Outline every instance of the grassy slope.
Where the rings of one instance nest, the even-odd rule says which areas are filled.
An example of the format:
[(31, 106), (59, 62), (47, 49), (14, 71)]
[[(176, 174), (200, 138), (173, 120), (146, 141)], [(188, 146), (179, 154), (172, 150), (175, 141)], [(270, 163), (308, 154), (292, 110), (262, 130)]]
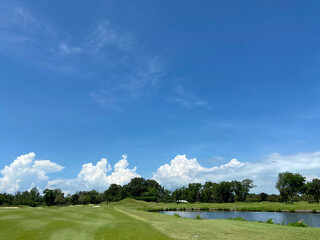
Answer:
[[(164, 204), (149, 203), (127, 199), (120, 202), (108, 205), (103, 205), (99, 208), (95, 208), (88, 206), (31, 208), (27, 207), (17, 209), (8, 209), (0, 208), (0, 239), (69, 239), (160, 239), (266, 239), (294, 239), (313, 240), (320, 239), (320, 228), (299, 228), (266, 224), (262, 223), (242, 222), (226, 220), (202, 220), (184, 219), (161, 214), (142, 211), (137, 209), (146, 208), (171, 207), (175, 204), (168, 206)], [(196, 208), (196, 205), (189, 205)]]
[(168, 204), (164, 203), (148, 203), (147, 205), (143, 205), (147, 208), (159, 209), (160, 208), (202, 208), (206, 207), (210, 209), (230, 209), (246, 211), (246, 210), (263, 211), (278, 211), (285, 210), (292, 211), (296, 210), (297, 211), (301, 210), (320, 211), (320, 205), (315, 203), (314, 204), (310, 204), (306, 202), (295, 202), (294, 204), (290, 204), (274, 202), (260, 202), (262, 203), (256, 202), (250, 203), (246, 202), (224, 203), (195, 203), (191, 204), (189, 203), (185, 204), (185, 203), (181, 204), (171, 203)]
[[(138, 219), (149, 223), (161, 232), (165, 232), (171, 237), (177, 239), (249, 239), (290, 239), (313, 240), (320, 239), (320, 228), (301, 228), (268, 224), (264, 223), (244, 222), (225, 220), (204, 220), (184, 219), (171, 216), (137, 210), (137, 209), (164, 206), (164, 204), (148, 203), (131, 200), (127, 200), (114, 204), (115, 208), (122, 212)], [(174, 206), (175, 204), (169, 206)]]
[(167, 236), (154, 229), (151, 225), (145, 222), (137, 220), (117, 211), (112, 206), (103, 206), (99, 208), (93, 208), (89, 206), (78, 206), (74, 207), (47, 207), (42, 209), (26, 207), (18, 209), (0, 209), (0, 240), (31, 239), (59, 240), (64, 239), (68, 240), (75, 239), (106, 239), (158, 239), (160, 240), (169, 239)]

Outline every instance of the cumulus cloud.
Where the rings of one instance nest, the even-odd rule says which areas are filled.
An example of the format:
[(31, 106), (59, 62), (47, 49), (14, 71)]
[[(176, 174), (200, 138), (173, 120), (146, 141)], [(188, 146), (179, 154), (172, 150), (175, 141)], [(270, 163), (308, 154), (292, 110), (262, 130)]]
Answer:
[(32, 152), (31, 153), (20, 156), (16, 159), (8, 166), (6, 166), (1, 170), (2, 178), (0, 178), (0, 192), (14, 193), (18, 191), (24, 191), (36, 187), (43, 191), (46, 188), (59, 188), (68, 193), (72, 193), (77, 191), (94, 189), (102, 191), (108, 188), (110, 184), (114, 183), (116, 184), (123, 185), (129, 182), (133, 178), (141, 176), (136, 173), (137, 169), (138, 168), (128, 169), (129, 164), (127, 160), (127, 156), (123, 155), (121, 160), (116, 163), (113, 170), (106, 158), (103, 158), (94, 165), (93, 163), (89, 163), (83, 164), (81, 170), (75, 179), (49, 179), (48, 174), (61, 171), (64, 167), (49, 160), (35, 160), (36, 154)]
[(35, 160), (35, 153), (31, 152), (31, 153), (24, 155), (20, 156), (12, 162), (9, 166), (5, 166), (3, 170), (1, 170), (2, 178), (0, 178), (0, 192), (4, 192), (13, 193), (19, 190), (27, 190), (33, 187), (37, 187), (43, 189), (47, 184), (49, 178), (46, 173), (51, 173), (60, 171), (64, 168), (59, 165), (48, 160)]
[[(196, 158), (189, 159), (184, 155), (178, 155), (167, 164), (161, 165), (156, 172), (152, 178), (167, 188), (172, 189), (187, 185), (188, 183), (197, 182), (203, 183), (207, 181), (218, 182), (222, 181), (241, 180), (247, 178), (252, 179), (257, 187), (252, 190), (256, 192), (278, 193), (275, 187), (278, 173), (286, 171), (297, 172), (304, 176), (309, 180), (320, 177), (320, 151), (311, 153), (301, 153), (294, 155), (283, 156), (277, 153), (270, 154), (265, 159), (254, 162), (241, 162), (236, 159), (233, 159), (226, 163), (218, 166), (204, 167), (198, 162)], [(94, 189), (101, 191), (107, 189), (112, 183), (123, 185), (127, 183), (133, 178), (140, 177), (136, 167), (130, 169), (126, 154), (112, 167), (108, 162), (106, 158), (103, 158), (95, 164), (91, 163), (83, 164), (81, 170), (75, 178), (65, 179), (49, 179), (49, 174), (61, 171), (64, 167), (49, 160), (35, 160), (36, 154), (32, 152), (31, 153), (19, 156), (9, 166), (5, 166), (0, 172), (2, 176), (0, 179), (0, 192), (14, 193), (17, 191), (22, 191), (37, 187), (42, 190), (46, 188), (59, 188), (68, 193), (73, 193), (77, 191)]]
[(228, 163), (219, 167), (205, 168), (199, 164), (196, 158), (190, 159), (187, 158), (186, 155), (178, 155), (173, 159), (171, 160), (170, 164), (166, 164), (159, 167), (157, 172), (152, 176), (155, 180), (169, 188), (173, 188), (185, 185), (192, 182), (199, 182), (203, 183), (206, 181), (217, 181), (217, 176), (213, 173), (224, 174), (230, 173), (240, 168), (245, 164), (233, 159)]
[[(123, 185), (129, 182), (133, 178), (141, 176), (136, 173), (137, 168), (129, 169), (128, 166), (127, 156), (123, 155), (121, 160), (114, 165), (114, 171), (112, 172), (112, 167), (108, 162), (106, 158), (103, 158), (95, 165), (91, 163), (83, 164), (81, 170), (75, 179), (58, 180), (48, 181), (48, 188), (59, 188), (66, 192), (70, 193), (81, 190), (90, 190), (95, 189), (101, 191), (106, 190), (109, 186), (109, 185), (114, 183), (116, 184)], [(107, 173), (111, 172), (110, 174)]]
[(301, 173), (304, 176), (309, 180), (316, 177), (320, 177), (320, 152), (316, 152), (312, 153), (300, 153), (295, 155), (283, 156), (277, 153), (270, 154), (266, 159), (256, 162), (241, 162), (236, 159), (233, 159), (229, 162), (223, 165), (206, 168), (200, 165), (196, 159), (189, 159), (184, 155), (178, 155), (169, 163), (159, 167), (156, 173), (152, 174), (154, 179), (168, 188), (174, 188), (184, 186), (191, 182), (198, 182), (203, 183), (207, 181), (218, 182), (222, 181), (241, 180), (248, 178), (254, 180), (254, 184), (258, 186), (252, 192), (261, 192), (276, 193), (275, 185), (278, 173), (286, 171)]

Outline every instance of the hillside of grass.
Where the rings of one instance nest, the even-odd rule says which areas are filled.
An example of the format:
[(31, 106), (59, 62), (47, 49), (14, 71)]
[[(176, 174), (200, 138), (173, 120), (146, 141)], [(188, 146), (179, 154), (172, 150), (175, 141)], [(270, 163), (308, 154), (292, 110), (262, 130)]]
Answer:
[[(152, 208), (165, 207), (169, 208), (178, 204), (150, 203), (130, 199), (126, 199), (117, 203), (96, 205), (34, 208), (29, 207), (11, 208), (0, 208), (0, 239), (8, 239), (12, 240), (21, 239), (48, 239), (52, 240), (59, 239), (133, 239), (226, 239), (285, 239), (320, 240), (320, 228), (302, 228), (286, 226), (274, 225), (264, 223), (235, 221), (227, 220), (203, 220), (187, 219), (170, 216), (153, 212), (143, 211)], [(182, 204), (191, 208), (198, 208), (201, 204)], [(303, 207), (303, 202), (297, 205)]]
[[(246, 222), (226, 220), (217, 220), (213, 219), (209, 220), (201, 220), (180, 218), (152, 212), (142, 211), (145, 210), (159, 208), (173, 208), (180, 204), (149, 203), (128, 199), (112, 204), (115, 208), (117, 210), (125, 214), (138, 220), (146, 222), (161, 232), (165, 233), (170, 237), (174, 239), (244, 239), (290, 239), (313, 240), (320, 239), (320, 228), (301, 228), (277, 225), (272, 225), (264, 223), (252, 222)], [(204, 205), (210, 207), (212, 206), (219, 207), (219, 204), (182, 204), (189, 208), (200, 208)], [(300, 203), (295, 205), (295, 207), (305, 207), (306, 211), (308, 209), (305, 203)], [(233, 208), (237, 207), (237, 203), (232, 204), (227, 204), (222, 206), (232, 206)], [(264, 203), (270, 206), (276, 206), (272, 203)], [(251, 203), (246, 204), (251, 206)]]
[(59, 240), (64, 239), (68, 240), (93, 239), (148, 239), (165, 240), (170, 239), (167, 235), (155, 229), (148, 223), (141, 221), (115, 210), (114, 207), (102, 205), (100, 206), (88, 206), (56, 207), (49, 207), (37, 208), (25, 207), (16, 209), (8, 208), (0, 208), (0, 240), (31, 240), (35, 239), (52, 240)]
[[(146, 210), (175, 210), (173, 209), (182, 210), (226, 210), (249, 211), (288, 211), (292, 212), (297, 211), (297, 212), (301, 211), (318, 212), (320, 213), (320, 205), (315, 203), (310, 204), (306, 202), (301, 201), (299, 202), (295, 202), (292, 204), (288, 203), (272, 202), (251, 202), (253, 203), (245, 202), (223, 203), (164, 203), (160, 203), (150, 202), (142, 204), (136, 207)], [(126, 199), (125, 202), (129, 202)]]

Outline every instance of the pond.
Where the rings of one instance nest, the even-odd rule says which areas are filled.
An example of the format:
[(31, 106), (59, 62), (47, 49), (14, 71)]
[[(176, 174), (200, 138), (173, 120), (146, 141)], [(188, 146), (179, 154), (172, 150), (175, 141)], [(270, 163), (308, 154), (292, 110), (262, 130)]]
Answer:
[(291, 222), (296, 222), (302, 219), (304, 223), (305, 223), (310, 227), (320, 227), (320, 214), (312, 213), (295, 213), (273, 212), (251, 212), (229, 211), (212, 211), (208, 212), (200, 211), (194, 211), (190, 212), (186, 211), (162, 211), (158, 213), (170, 215), (174, 215), (176, 213), (185, 218), (195, 218), (199, 213), (202, 218), (207, 219), (220, 219), (235, 218), (240, 217), (245, 219), (249, 221), (259, 221), (266, 222), (267, 220), (272, 218), (273, 222), (277, 224), (284, 224), (286, 225)]

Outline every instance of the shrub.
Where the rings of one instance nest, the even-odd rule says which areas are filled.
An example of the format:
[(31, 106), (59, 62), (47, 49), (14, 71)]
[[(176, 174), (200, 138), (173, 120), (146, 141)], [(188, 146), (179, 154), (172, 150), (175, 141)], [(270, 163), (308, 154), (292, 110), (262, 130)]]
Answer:
[(199, 213), (198, 213), (196, 217), (194, 218), (199, 220), (203, 219)]
[(274, 224), (273, 219), (271, 218), (267, 220), (266, 223), (270, 224)]
[(178, 214), (176, 213), (172, 216), (177, 217), (182, 217)]
[(288, 226), (301, 227), (308, 227), (308, 225), (304, 223), (302, 219), (300, 221), (296, 222), (288, 223)]

